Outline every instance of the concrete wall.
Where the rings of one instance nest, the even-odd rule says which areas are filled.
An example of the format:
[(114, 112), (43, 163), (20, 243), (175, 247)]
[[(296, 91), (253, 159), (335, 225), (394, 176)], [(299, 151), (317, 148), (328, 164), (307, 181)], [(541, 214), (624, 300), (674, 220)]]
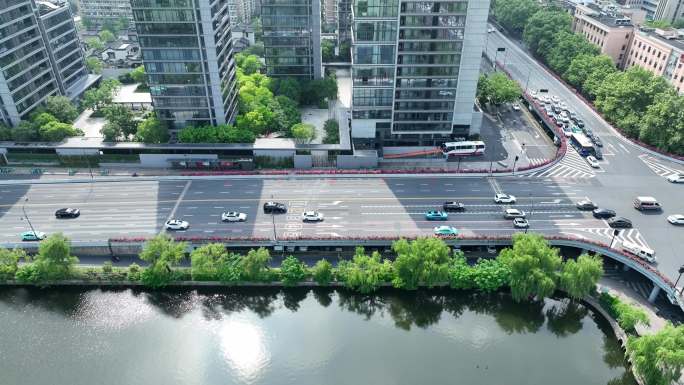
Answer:
[(150, 168), (166, 168), (171, 166), (168, 160), (171, 159), (186, 159), (191, 162), (194, 159), (216, 159), (219, 157), (215, 154), (140, 154), (140, 166)]
[(374, 156), (364, 155), (337, 155), (337, 168), (342, 169), (348, 169), (371, 168), (377, 168), (378, 164), (378, 157), (376, 152)]
[(291, 149), (287, 149), (285, 150), (254, 150), (254, 156), (259, 156), (275, 158), (291, 158), (295, 156), (296, 151)]
[(406, 146), (404, 147), (383, 147), (383, 154), (386, 155), (398, 154), (414, 152), (419, 151), (424, 151), (431, 150), (435, 148), (434, 146)]
[(297, 169), (311, 169), (313, 166), (313, 160), (312, 155), (294, 155), (294, 167)]
[(95, 148), (86, 149), (64, 148), (55, 148), (55, 152), (60, 156), (83, 156), (87, 155), (92, 156), (99, 156), (99, 149)]

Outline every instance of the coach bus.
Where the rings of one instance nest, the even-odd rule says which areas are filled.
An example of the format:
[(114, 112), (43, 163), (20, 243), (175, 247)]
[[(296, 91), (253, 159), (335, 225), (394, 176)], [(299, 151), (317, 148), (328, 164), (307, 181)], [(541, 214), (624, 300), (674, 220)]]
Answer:
[(594, 154), (594, 150), (593, 143), (587, 136), (581, 133), (572, 133), (570, 138), (570, 142), (580, 155), (584, 157)]
[(441, 148), (445, 156), (460, 156), (479, 155), (483, 155), (486, 147), (484, 142), (480, 141), (460, 141), (458, 142), (449, 142), (442, 144)]

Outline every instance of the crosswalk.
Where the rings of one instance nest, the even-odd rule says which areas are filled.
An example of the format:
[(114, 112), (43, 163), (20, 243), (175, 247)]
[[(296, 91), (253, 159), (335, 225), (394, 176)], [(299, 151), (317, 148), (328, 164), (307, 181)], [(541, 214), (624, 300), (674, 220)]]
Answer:
[(584, 158), (577, 153), (573, 148), (569, 147), (565, 157), (557, 164), (545, 170), (535, 172), (519, 176), (525, 178), (592, 178), (596, 175), (594, 171), (587, 163)]
[[(620, 243), (625, 241), (633, 243), (643, 247), (650, 248), (650, 247), (641, 234), (638, 229), (622, 229), (616, 238), (615, 247), (619, 247)], [(614, 229), (610, 228), (580, 228), (572, 230), (584, 233), (592, 234), (594, 238), (598, 238), (607, 243), (610, 243), (613, 238), (613, 233)]]
[(643, 161), (647, 167), (648, 167), (657, 175), (666, 178), (671, 175), (679, 174), (684, 173), (684, 171), (673, 168), (666, 166), (659, 162), (657, 158), (647, 154), (639, 154), (639, 159)]
[(544, 164), (547, 160), (546, 158), (528, 158), (529, 162), (529, 165), (535, 167)]

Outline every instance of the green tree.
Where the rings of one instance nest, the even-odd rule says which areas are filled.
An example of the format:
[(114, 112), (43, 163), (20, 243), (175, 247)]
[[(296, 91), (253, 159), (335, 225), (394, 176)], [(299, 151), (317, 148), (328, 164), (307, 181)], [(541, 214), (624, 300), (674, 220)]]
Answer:
[(141, 66), (138, 66), (130, 72), (130, 76), (133, 81), (137, 83), (146, 84), (146, 75), (145, 68), (143, 65), (139, 65)]
[(35, 267), (41, 279), (52, 280), (69, 278), (74, 265), (78, 263), (78, 258), (70, 255), (70, 242), (62, 233), (57, 233), (50, 236), (46, 239), (40, 242), (38, 253), (35, 258)]
[(273, 126), (271, 124), (273, 121), (273, 112), (260, 106), (257, 110), (250, 111), (243, 115), (237, 116), (237, 128), (240, 130), (245, 130), (253, 133), (256, 135), (260, 135), (270, 131)]
[(142, 281), (147, 285), (151, 287), (162, 287), (168, 285), (174, 278), (174, 272), (172, 268), (176, 265), (183, 259), (187, 245), (185, 242), (175, 242), (172, 238), (165, 234), (161, 234), (146, 242), (139, 256), (144, 261), (148, 262), (149, 266), (142, 273)]
[(603, 274), (603, 262), (601, 258), (597, 256), (592, 256), (585, 254), (581, 254), (576, 260), (572, 259), (567, 260), (563, 265), (560, 277), (560, 287), (572, 298), (581, 299), (594, 292), (597, 283)]
[(72, 123), (78, 116), (78, 111), (76, 107), (72, 101), (68, 97), (62, 96), (49, 96), (46, 100), (46, 105), (45, 107), (46, 111), (52, 115), (58, 120), (63, 123)]
[(617, 297), (605, 292), (600, 294), (599, 301), (604, 309), (614, 318), (615, 318), (621, 328), (629, 333), (634, 333), (636, 325), (641, 324), (647, 326), (650, 324), (648, 316), (644, 310), (639, 307), (623, 301)]
[(396, 254), (396, 258), (393, 264), (393, 270), (395, 275), (393, 281), (395, 287), (412, 290), (416, 289), (421, 283), (431, 287), (439, 283), (443, 283), (449, 281), (449, 268), (452, 262), (452, 257), (450, 248), (443, 240), (436, 238), (420, 238), (410, 242), (403, 239), (393, 242), (392, 249)]
[(283, 283), (287, 286), (292, 286), (299, 282), (303, 280), (307, 277), (308, 273), (307, 267), (297, 258), (291, 255), (284, 259), (281, 265), (281, 278)]
[(339, 125), (337, 121), (332, 119), (328, 119), (324, 124), (324, 130), (326, 134), (323, 140), (323, 143), (328, 144), (337, 144), (340, 142), (339, 131)]
[(16, 248), (12, 250), (0, 248), (0, 280), (11, 280), (15, 278), (15, 275), (18, 270), (18, 262), (23, 259), (26, 260), (27, 256), (26, 252), (22, 249)]
[(285, 96), (294, 101), (298, 103), (301, 97), (302, 87), (299, 81), (293, 78), (283, 78), (278, 82), (278, 86), (276, 92), (277, 95)]
[(191, 254), (191, 269), (192, 279), (196, 281), (207, 281), (218, 280), (218, 268), (220, 261), (228, 256), (228, 253), (224, 245), (219, 243), (214, 243), (202, 246), (193, 250)]
[(340, 61), (344, 62), (348, 62), (347, 63), (351, 61), (351, 44), (348, 42), (343, 42), (340, 44), (339, 51), (339, 57)]
[(570, 66), (573, 59), (579, 55), (590, 55), (595, 56), (599, 54), (598, 47), (588, 42), (584, 36), (567, 31), (559, 31), (554, 37), (553, 45), (549, 51), (543, 54), (550, 67), (558, 74), (564, 74)]
[(321, 41), (321, 45), (322, 59), (323, 62), (330, 62), (334, 61), (335, 57), (334, 51), (335, 45), (332, 41), (326, 39)]
[(244, 50), (243, 53), (250, 55), (255, 55), (259, 57), (263, 57), (264, 55), (264, 46), (262, 42), (256, 42), (252, 45), (251, 45)]
[(113, 79), (109, 79), (102, 82), (99, 87), (87, 90), (84, 94), (81, 102), (83, 107), (92, 109), (96, 111), (101, 108), (110, 105), (113, 101), (114, 96), (121, 84), (118, 80)]
[(150, 116), (139, 123), (137, 129), (134, 140), (145, 143), (152, 143), (159, 144), (168, 142), (169, 138), (168, 128), (165, 123), (160, 120), (155, 116)]
[[(296, 124), (301, 122), (301, 114), (299, 110), (296, 102), (292, 99), (288, 97), (283, 95), (275, 96), (275, 103), (277, 103), (277, 109), (279, 113), (277, 119), (281, 124), (281, 131), (289, 130), (289, 128)], [(275, 106), (273, 109), (276, 110)]]
[(679, 18), (681, 19), (677, 19), (672, 25), (672, 27), (676, 29), (680, 29), (684, 28), (684, 18)]
[(312, 269), (313, 280), (319, 284), (323, 286), (328, 285), (332, 282), (333, 278), (333, 268), (331, 263), (325, 259), (321, 259), (316, 263)]
[(307, 143), (312, 141), (315, 137), (315, 128), (313, 125), (304, 123), (297, 123), (291, 127), (290, 132), (293, 138), (295, 138), (298, 142), (303, 143)]
[(66, 138), (83, 134), (83, 132), (79, 130), (74, 128), (71, 124), (63, 123), (57, 121), (53, 121), (41, 126), (39, 129), (39, 133), (41, 140), (51, 142), (60, 142)]
[(262, 67), (261, 61), (260, 61), (258, 56), (254, 55), (247, 55), (243, 53), (238, 53), (235, 57), (236, 62), (237, 66), (241, 69), (245, 75), (251, 75), (255, 73), (259, 72)]
[(675, 327), (668, 323), (664, 328), (654, 334), (649, 334), (638, 337), (631, 336), (627, 342), (627, 350), (632, 359), (635, 368), (638, 374), (642, 376), (646, 384), (653, 385), (668, 385), (680, 380), (684, 367), (684, 327), (682, 325)]
[(512, 297), (517, 301), (536, 297), (540, 299), (549, 296), (555, 291), (558, 280), (558, 274), (562, 263), (558, 249), (551, 248), (546, 240), (541, 235), (518, 233), (513, 236), (513, 247), (502, 250), (497, 259), (508, 266), (510, 270), (510, 283)]
[(449, 278), (450, 286), (455, 289), (471, 289), (476, 287), (475, 278), (475, 269), (468, 264), (466, 258), (462, 254), (455, 256), (449, 270)]
[(110, 30), (104, 29), (98, 33), (98, 36), (102, 42), (108, 43), (112, 42), (117, 39), (116, 38), (112, 32)]
[(119, 128), (124, 139), (127, 139), (136, 133), (138, 124), (131, 109), (123, 105), (118, 104), (105, 107), (103, 110), (104, 115), (108, 123), (113, 125)]
[(586, 94), (593, 98), (597, 89), (607, 76), (617, 71), (610, 57), (606, 55), (601, 55), (581, 54), (573, 58), (568, 69), (563, 76), (568, 82), (581, 90)]
[(351, 261), (341, 261), (338, 266), (338, 272), (341, 279), (346, 286), (365, 294), (375, 291), (380, 285), (388, 281), (392, 278), (392, 264), (387, 259), (382, 263), (380, 254), (376, 251), (369, 256), (365, 253), (363, 247), (357, 247), (356, 252)]
[(93, 28), (95, 24), (92, 19), (92, 18), (85, 16), (81, 16), (81, 22), (86, 29), (91, 29)]
[(241, 278), (247, 281), (264, 281), (270, 279), (269, 269), (268, 265), (271, 260), (270, 254), (268, 250), (262, 247), (256, 250), (252, 249), (241, 260), (239, 265), (241, 273)]
[(478, 98), (481, 103), (487, 101), (495, 105), (498, 105), (509, 102), (513, 102), (519, 99), (522, 93), (522, 91), (519, 85), (502, 72), (497, 72), (488, 76), (484, 75), (481, 76), (478, 82), (477, 90)]
[(90, 73), (95, 74), (101, 74), (102, 72), (103, 67), (103, 63), (99, 58), (91, 56), (92, 57), (87, 57), (85, 60), (86, 67)]
[(104, 43), (97, 37), (92, 37), (94, 38), (90, 38), (86, 39), (86, 44), (90, 49), (97, 50), (103, 50), (104, 48)]
[(472, 269), (469, 279), (471, 279), (477, 289), (487, 292), (493, 292), (504, 286), (509, 284), (510, 274), (510, 267), (498, 260), (486, 259), (479, 259), (476, 265)]
[(572, 17), (567, 13), (563, 11), (553, 9), (549, 10), (543, 9), (530, 16), (523, 33), (523, 39), (533, 54), (543, 57), (543, 53), (549, 52), (554, 42), (555, 35), (561, 31), (570, 31)]
[(12, 137), (14, 141), (21, 142), (26, 142), (35, 141), (39, 139), (38, 129), (33, 123), (26, 121), (21, 121), (12, 131)]
[(59, 122), (55, 116), (50, 113), (46, 112), (39, 112), (31, 114), (30, 118), (32, 123), (39, 129), (44, 126), (50, 123), (55, 123)]
[(0, 141), (8, 141), (12, 140), (12, 129), (1, 123), (0, 124)]
[(524, 28), (531, 16), (537, 12), (540, 8), (538, 1), (532, 0), (509, 0), (505, 1), (500, 1), (495, 4), (493, 14), (497, 21), (507, 29), (518, 35), (522, 33)]
[(653, 103), (647, 107), (645, 114), (643, 115), (639, 125), (639, 139), (647, 143), (655, 146), (662, 150), (681, 155), (684, 154), (684, 97), (677, 95), (674, 91), (660, 94), (656, 96)]

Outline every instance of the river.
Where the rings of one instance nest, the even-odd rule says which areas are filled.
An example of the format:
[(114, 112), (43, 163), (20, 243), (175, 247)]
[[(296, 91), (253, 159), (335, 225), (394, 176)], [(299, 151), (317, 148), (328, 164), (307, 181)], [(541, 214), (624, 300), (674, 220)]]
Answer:
[(567, 385), (588, 384), (634, 385), (634, 381), (623, 364), (622, 353), (606, 322), (588, 308), (564, 299), (549, 299), (543, 302), (517, 304), (506, 294), (483, 294), (448, 291), (423, 291), (408, 293), (389, 290), (368, 297), (343, 291), (294, 289), (155, 292), (129, 290), (47, 289), (0, 289), (0, 385), (174, 385), (285, 384), (310, 385), (363, 384)]

